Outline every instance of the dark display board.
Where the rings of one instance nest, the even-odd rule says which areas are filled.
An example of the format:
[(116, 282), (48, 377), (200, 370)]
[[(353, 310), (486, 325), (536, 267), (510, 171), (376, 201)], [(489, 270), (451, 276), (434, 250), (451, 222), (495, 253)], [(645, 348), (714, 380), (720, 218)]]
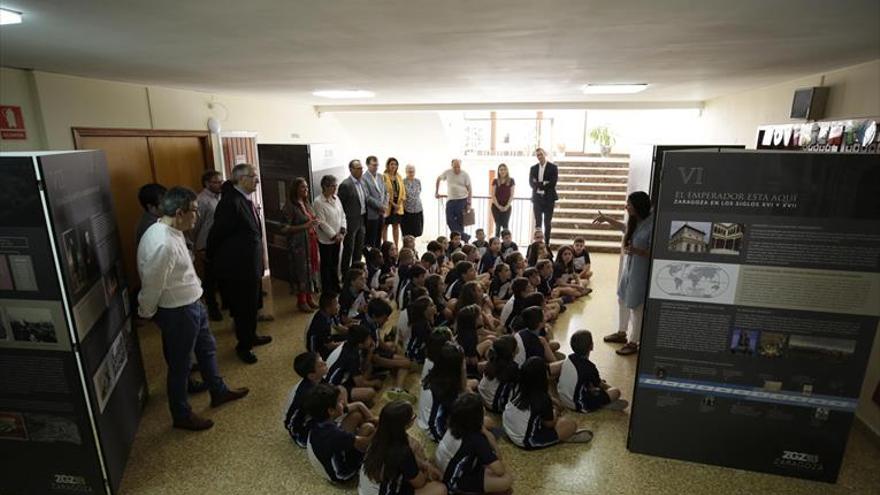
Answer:
[(273, 278), (289, 280), (289, 266), (286, 238), (280, 231), (283, 210), (288, 201), (287, 192), (294, 178), (303, 176), (309, 184), (310, 194), (313, 198), (316, 192), (312, 183), (309, 145), (259, 144), (258, 151), (261, 183), (269, 258), (270, 272)]
[(102, 152), (72, 152), (0, 157), (4, 176), (11, 178), (0, 197), (0, 375), (0, 452), (3, 487), (20, 493), (103, 493), (118, 488), (147, 392), (138, 340), (130, 320), (126, 281), (122, 270), (106, 165)]
[(659, 196), (659, 189), (663, 168), (665, 153), (669, 151), (692, 150), (696, 150), (700, 149), (705, 150), (712, 149), (720, 151), (722, 149), (744, 149), (745, 145), (655, 145), (653, 149), (651, 175), (650, 183), (648, 192), (652, 201), (655, 205)]
[(880, 169), (875, 156), (786, 152), (725, 152), (667, 151), (656, 212), (651, 267), (628, 448), (635, 452), (830, 482), (837, 478), (880, 314)]

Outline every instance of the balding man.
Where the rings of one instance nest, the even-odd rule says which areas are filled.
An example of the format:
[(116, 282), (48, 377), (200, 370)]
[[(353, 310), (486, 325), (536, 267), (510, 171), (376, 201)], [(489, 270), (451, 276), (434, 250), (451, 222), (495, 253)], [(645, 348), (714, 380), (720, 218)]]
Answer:
[(435, 197), (440, 198), (439, 190), (440, 182), (445, 180), (447, 184), (446, 221), (451, 232), (460, 232), (465, 243), (469, 240), (470, 236), (464, 232), (464, 213), (471, 204), (472, 192), (472, 187), (470, 178), (466, 171), (461, 170), (461, 161), (458, 159), (453, 159), (451, 163), (451, 168), (446, 170), (437, 178), (435, 188)]
[(252, 351), (253, 347), (271, 342), (271, 336), (256, 336), (257, 313), (262, 304), (262, 292), (261, 281), (264, 268), (263, 263), (262, 230), (258, 212), (251, 198), (260, 183), (255, 167), (249, 164), (240, 164), (233, 167), (231, 180), (223, 184), (219, 201), (214, 214), (214, 222), (208, 235), (206, 255), (219, 286), (225, 304), (229, 306), (231, 315), (234, 319), (236, 335), (238, 342), (236, 349), (238, 357), (247, 364), (257, 363), (257, 358)]

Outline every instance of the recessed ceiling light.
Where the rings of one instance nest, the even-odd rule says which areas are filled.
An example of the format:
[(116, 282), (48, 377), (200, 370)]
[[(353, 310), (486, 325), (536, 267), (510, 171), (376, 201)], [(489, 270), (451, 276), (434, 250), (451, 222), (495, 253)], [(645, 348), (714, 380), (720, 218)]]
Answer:
[(375, 96), (375, 93), (365, 90), (319, 90), (312, 93), (315, 96), (327, 98), (338, 99), (371, 98)]
[(581, 87), (584, 94), (629, 94), (641, 92), (647, 88), (649, 84), (588, 84)]
[(0, 8), (0, 25), (14, 24), (18, 24), (22, 22), (22, 14), (11, 10)]

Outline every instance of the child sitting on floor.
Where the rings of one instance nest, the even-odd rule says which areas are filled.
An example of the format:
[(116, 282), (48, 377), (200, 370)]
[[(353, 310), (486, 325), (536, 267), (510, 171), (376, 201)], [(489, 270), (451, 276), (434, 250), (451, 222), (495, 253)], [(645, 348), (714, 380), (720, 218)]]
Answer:
[(434, 303), (437, 310), (437, 315), (435, 318), (435, 326), (440, 326), (452, 320), (452, 312), (448, 305), (448, 301), (445, 296), (446, 286), (441, 275), (437, 274), (432, 274), (426, 277), (425, 286), (428, 291), (428, 294)]
[(337, 294), (330, 291), (322, 292), (319, 298), (319, 309), (314, 315), (306, 333), (306, 350), (317, 353), (326, 360), (330, 352), (345, 341), (347, 330), (340, 322), (339, 317), (340, 307)]
[(548, 447), (561, 442), (572, 442), (585, 443), (592, 440), (592, 432), (586, 429), (578, 430), (576, 422), (567, 417), (559, 417), (556, 407), (549, 393), (548, 366), (541, 357), (530, 357), (520, 368), (520, 378), (517, 394), (506, 406), (502, 417), (504, 430), (511, 442), (520, 447), (530, 450)]
[(359, 315), (360, 324), (369, 330), (372, 339), (376, 344), (370, 360), (374, 370), (391, 370), (394, 374), (394, 384), (386, 394), (392, 399), (401, 399), (415, 402), (416, 398), (404, 388), (405, 380), (411, 366), (409, 359), (401, 352), (397, 345), (396, 333), (392, 332), (383, 338), (381, 330), (393, 311), (389, 303), (383, 299), (372, 299), (368, 304), (366, 312)]
[(343, 282), (342, 291), (339, 297), (340, 313), (340, 319), (342, 324), (346, 326), (350, 325), (358, 314), (366, 309), (366, 304), (370, 297), (370, 293), (366, 288), (366, 275), (363, 269), (356, 268), (350, 268), (346, 273)]
[(481, 308), (475, 304), (471, 304), (460, 309), (457, 314), (455, 331), (457, 344), (461, 347), (465, 357), (467, 373), (469, 378), (480, 377), (480, 370), (485, 364), (483, 359), (488, 349), (491, 345), (493, 339), (489, 339), (481, 340), (478, 329), (482, 327)]
[(414, 418), (412, 405), (404, 401), (393, 401), (384, 406), (380, 414), (378, 426), (364, 457), (358, 484), (358, 494), (366, 495), (443, 495), (447, 493), (445, 485), (439, 481), (442, 477), (441, 471), (427, 460), (423, 449), (418, 442), (407, 434), (407, 429), (412, 423)]
[(367, 364), (362, 355), (369, 355), (372, 351), (374, 345), (369, 330), (359, 325), (355, 325), (349, 328), (346, 342), (332, 351), (327, 360), (328, 369), (325, 380), (332, 385), (345, 387), (351, 400), (372, 403), (376, 393), (382, 386), (381, 380), (371, 378)]
[[(304, 352), (295, 357), (293, 365), (294, 369), (301, 379), (289, 392), (284, 411), (283, 419), (284, 427), (298, 446), (306, 449), (309, 430), (314, 422), (306, 412), (304, 408), (305, 399), (310, 391), (318, 384), (325, 383), (324, 378), (328, 370), (327, 365), (318, 354), (310, 352)], [(346, 418), (356, 427), (365, 422), (374, 422), (375, 418), (367, 406), (361, 402), (348, 402), (346, 393), (346, 410), (359, 416), (352, 415)]]
[(495, 340), (487, 354), (488, 359), (483, 376), (479, 383), (478, 390), (487, 409), (492, 412), (502, 414), (507, 403), (515, 393), (518, 383), (519, 367), (514, 361), (517, 345), (516, 339), (510, 335), (504, 335)]
[(441, 349), (431, 369), (426, 376), (422, 383), (422, 388), (418, 402), (418, 416), (417, 423), (436, 443), (441, 440), (447, 429), (447, 421), (452, 403), (466, 388), (466, 380), (464, 354), (458, 346), (448, 342)]
[(470, 243), (477, 248), (479, 256), (482, 257), (485, 253), (488, 248), (489, 244), (486, 240), (486, 236), (485, 232), (483, 228), (478, 228), (475, 232), (475, 240)]
[(435, 455), (437, 465), (444, 473), (443, 480), (451, 493), (510, 493), (513, 482), (512, 476), (500, 458), (500, 454), (495, 438), (485, 427), (483, 405), (478, 395), (470, 393), (464, 393), (453, 402), (448, 423), (449, 427), (437, 447)]
[(592, 292), (592, 289), (586, 287), (587, 281), (582, 281), (575, 268), (573, 260), (574, 254), (573, 249), (568, 246), (562, 246), (557, 253), (556, 263), (554, 263), (552, 276), (557, 287), (572, 287), (575, 291), (581, 295), (587, 295)]
[(415, 246), (416, 241), (415, 237), (411, 235), (405, 235), (403, 238), (401, 251), (404, 249), (410, 249), (412, 253), (414, 260), (419, 258), (416, 248), (416, 244)]
[(438, 242), (440, 242), (443, 246), (447, 254), (450, 255), (455, 252), (461, 249), (463, 245), (462, 241), (462, 237), (461, 233), (453, 230), (450, 234), (448, 242), (444, 242), (446, 237), (438, 237)]
[(433, 330), (433, 324), (436, 313), (436, 308), (430, 298), (425, 295), (412, 302), (406, 311), (408, 318), (409, 334), (406, 342), (405, 353), (406, 357), (411, 360), (420, 364), (425, 362), (425, 349), (430, 335)]
[(503, 308), (512, 295), (511, 288), (512, 283), (511, 276), (512, 273), (509, 266), (505, 263), (499, 263), (495, 269), (488, 293), (494, 309), (494, 314), (498, 314)]
[(445, 294), (447, 300), (450, 301), (459, 297), (462, 288), (465, 283), (475, 280), (477, 275), (473, 264), (467, 261), (459, 261), (455, 267), (456, 277), (452, 282), (448, 284)]
[(505, 259), (513, 253), (518, 251), (518, 247), (516, 243), (512, 239), (512, 233), (508, 230), (503, 230), (501, 233), (501, 254)]
[(505, 333), (511, 333), (513, 320), (526, 306), (517, 307), (523, 303), (521, 301), (531, 290), (530, 284), (527, 278), (520, 277), (515, 279), (511, 283), (511, 296), (502, 308), (500, 316), (500, 321)]
[(372, 424), (366, 423), (359, 426), (348, 418), (358, 416), (350, 414), (339, 424), (335, 421), (345, 413), (345, 405), (339, 389), (327, 384), (317, 384), (309, 393), (305, 400), (305, 410), (311, 417), (313, 422), (307, 441), (307, 452), (309, 461), (317, 472), (329, 481), (338, 483), (350, 480), (357, 475), (362, 463), (364, 453), (375, 430)]
[(532, 306), (525, 309), (520, 316), (524, 327), (513, 335), (517, 342), (517, 350), (514, 360), (521, 367), (525, 361), (532, 357), (538, 357), (544, 360), (548, 365), (552, 376), (559, 377), (563, 361), (557, 359), (549, 340), (541, 335), (544, 328), (544, 316), (541, 306)]
[(575, 238), (573, 245), (573, 264), (576, 271), (581, 279), (589, 280), (592, 276), (590, 255), (587, 249), (583, 238)]
[(563, 363), (557, 388), (560, 401), (566, 408), (579, 412), (591, 412), (614, 403), (616, 408), (626, 408), (627, 402), (620, 399), (620, 390), (609, 386), (605, 381), (601, 379), (597, 367), (588, 359), (593, 347), (593, 341), (591, 333), (586, 330), (579, 330), (572, 335), (570, 341), (572, 352)]
[(503, 261), (500, 254), (501, 244), (497, 238), (494, 237), (489, 240), (489, 246), (487, 250), (480, 260), (478, 273), (493, 273), (497, 265)]

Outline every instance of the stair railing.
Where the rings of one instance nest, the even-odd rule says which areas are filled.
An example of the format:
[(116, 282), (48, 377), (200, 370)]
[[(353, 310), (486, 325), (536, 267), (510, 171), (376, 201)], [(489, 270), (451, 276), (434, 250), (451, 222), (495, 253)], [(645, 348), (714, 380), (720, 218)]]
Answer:
[[(516, 197), (512, 200), (512, 207), (509, 225), (513, 241), (519, 245), (522, 251), (530, 242), (534, 228), (534, 217), (531, 199), (527, 197)], [(491, 198), (487, 196), (472, 196), (471, 206), (475, 213), (475, 225), (465, 227), (465, 232), (474, 238), (476, 228), (482, 228), (486, 231), (487, 240), (495, 235), (494, 219), (491, 212)], [(446, 216), (445, 212), (447, 196), (442, 194), (437, 200), (437, 217), (438, 235), (448, 236), (449, 229), (446, 223)]]

